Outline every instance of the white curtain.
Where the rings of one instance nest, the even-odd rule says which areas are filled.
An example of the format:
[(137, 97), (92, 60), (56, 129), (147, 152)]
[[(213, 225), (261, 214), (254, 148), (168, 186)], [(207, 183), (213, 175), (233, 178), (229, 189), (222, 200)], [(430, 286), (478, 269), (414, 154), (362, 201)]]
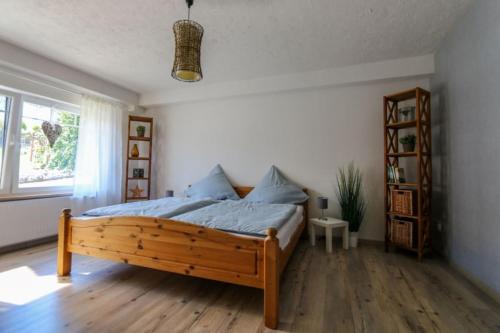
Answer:
[(109, 101), (93, 96), (82, 96), (79, 134), (77, 150), (73, 196), (79, 198), (95, 198), (98, 205), (107, 205), (121, 202), (122, 195), (123, 153), (123, 119), (124, 107), (120, 104)]

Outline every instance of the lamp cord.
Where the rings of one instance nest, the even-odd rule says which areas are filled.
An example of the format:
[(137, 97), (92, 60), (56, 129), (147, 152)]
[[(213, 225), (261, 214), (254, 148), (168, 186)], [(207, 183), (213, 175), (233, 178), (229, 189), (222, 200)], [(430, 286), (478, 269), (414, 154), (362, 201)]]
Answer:
[(193, 4), (193, 0), (186, 0), (186, 2), (188, 9), (188, 20), (190, 20), (190, 9)]

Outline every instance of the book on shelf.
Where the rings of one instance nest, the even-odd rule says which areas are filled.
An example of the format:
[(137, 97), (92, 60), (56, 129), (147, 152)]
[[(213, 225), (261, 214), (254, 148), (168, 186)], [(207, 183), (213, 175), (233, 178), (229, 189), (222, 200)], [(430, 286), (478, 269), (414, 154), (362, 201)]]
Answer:
[(406, 181), (404, 168), (396, 167), (388, 164), (387, 168), (388, 182), (396, 184), (401, 183), (405, 183)]
[(393, 166), (389, 165), (387, 167), (387, 177), (388, 183), (394, 183), (395, 179), (395, 177), (393, 171)]
[(387, 167), (387, 181), (388, 183), (392, 183), (393, 178), (392, 175), (392, 168), (389, 164)]
[(396, 168), (396, 177), (397, 183), (405, 183), (406, 181), (405, 175), (404, 168), (398, 168), (400, 167)]

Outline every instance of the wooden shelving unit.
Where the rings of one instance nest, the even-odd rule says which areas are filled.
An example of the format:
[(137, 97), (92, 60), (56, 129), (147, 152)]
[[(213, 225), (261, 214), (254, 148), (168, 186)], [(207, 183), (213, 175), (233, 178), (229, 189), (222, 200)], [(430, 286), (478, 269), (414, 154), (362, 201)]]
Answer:
[[(130, 115), (128, 125), (127, 158), (126, 167), (125, 194), (126, 202), (150, 199), (151, 183), (152, 148), (153, 130), (153, 119), (148, 117), (136, 116)], [(148, 164), (143, 168), (145, 173), (144, 177), (135, 177), (130, 172), (132, 163), (142, 162)], [(134, 187), (137, 186), (144, 190), (145, 195), (135, 196), (131, 195), (130, 189), (136, 188)], [(146, 126), (146, 131), (145, 136), (139, 136), (135, 127), (141, 125)], [(140, 153), (139, 157), (132, 157), (131, 153), (134, 144), (138, 144)], [(146, 149), (147, 154), (143, 156), (144, 149)], [(131, 125), (134, 124), (135, 128)]]
[[(431, 121), (430, 92), (418, 87), (417, 88), (384, 97), (384, 136), (385, 154), (384, 158), (385, 208), (385, 247), (388, 252), (390, 245), (404, 248), (417, 253), (418, 259), (422, 260), (424, 252), (431, 249), (431, 235), (430, 231), (431, 221), (432, 164), (431, 159)], [(410, 189), (416, 190), (417, 197), (417, 207), (415, 215), (404, 215), (393, 213), (391, 203), (391, 190)], [(414, 223), (416, 239), (415, 245), (410, 247), (391, 243), (391, 223), (396, 219), (401, 218)], [(407, 158), (407, 166), (414, 166), (416, 170), (416, 182), (409, 182), (401, 183), (389, 182), (388, 166), (400, 167), (401, 158)], [(415, 152), (400, 152), (399, 135), (400, 130), (410, 131), (416, 135), (416, 143)], [(415, 101), (415, 120), (409, 121), (399, 121), (399, 108), (402, 102), (409, 103), (406, 101)]]

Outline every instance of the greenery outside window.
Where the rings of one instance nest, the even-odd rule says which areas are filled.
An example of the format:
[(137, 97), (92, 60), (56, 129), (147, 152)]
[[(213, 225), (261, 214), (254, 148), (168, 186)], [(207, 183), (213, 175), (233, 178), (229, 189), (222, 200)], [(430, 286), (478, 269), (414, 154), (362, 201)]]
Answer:
[[(22, 119), (21, 126), (18, 188), (71, 187), (73, 184), (76, 150), (78, 137), (79, 115), (73, 110), (56, 105), (48, 104), (43, 101), (33, 102), (24, 100), (22, 106)], [(52, 147), (42, 129), (43, 121), (61, 126), (62, 131)]]
[[(2, 179), (0, 190), (3, 196), (10, 196), (58, 193), (67, 193), (72, 192), (80, 117), (78, 108), (72, 105), (55, 102), (49, 99), (14, 93), (4, 96), (0, 90), (0, 175)], [(43, 123), (50, 124), (50, 129), (59, 129), (57, 137), (51, 148), (48, 140), (47, 129), (43, 131)]]

